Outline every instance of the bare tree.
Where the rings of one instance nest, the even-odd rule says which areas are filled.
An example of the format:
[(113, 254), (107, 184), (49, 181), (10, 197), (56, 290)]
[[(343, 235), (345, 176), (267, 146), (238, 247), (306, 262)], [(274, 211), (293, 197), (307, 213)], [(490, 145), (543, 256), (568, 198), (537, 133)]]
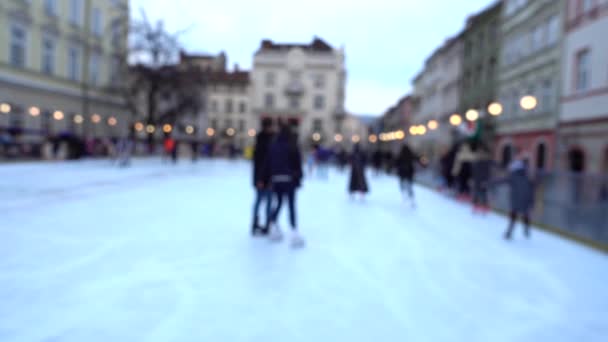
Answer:
[[(178, 55), (180, 50), (179, 37), (183, 32), (171, 33), (166, 30), (162, 21), (152, 24), (142, 9), (141, 20), (133, 21), (128, 29), (128, 44), (120, 57), (123, 63), (122, 72), (126, 74), (126, 79), (122, 78), (122, 82), (117, 82), (114, 87), (124, 98), (127, 107), (134, 119), (138, 118), (146, 124), (155, 126), (166, 123), (175, 124), (181, 116), (191, 113), (198, 113), (202, 105), (201, 90), (205, 85), (205, 76), (199, 69), (178, 65)], [(149, 144), (154, 144), (154, 133), (148, 133), (148, 140)]]

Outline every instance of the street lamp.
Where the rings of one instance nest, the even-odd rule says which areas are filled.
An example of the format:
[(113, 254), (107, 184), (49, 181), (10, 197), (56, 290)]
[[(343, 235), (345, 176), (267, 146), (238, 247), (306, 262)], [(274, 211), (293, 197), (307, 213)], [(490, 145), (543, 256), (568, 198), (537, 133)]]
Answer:
[(351, 139), (353, 143), (356, 143), (360, 142), (360, 136), (358, 135), (353, 135)]
[(476, 121), (479, 117), (479, 113), (477, 110), (473, 109), (469, 109), (466, 113), (465, 116), (468, 121)]
[(315, 133), (312, 135), (312, 139), (316, 142), (320, 141), (321, 139), (321, 135), (319, 133)]
[(135, 123), (134, 127), (136, 131), (140, 132), (144, 130), (144, 126), (143, 123), (139, 122), (138, 122), (136, 123)]
[(418, 130), (417, 126), (411, 126), (409, 129), (410, 134), (415, 136), (416, 135), (418, 134)]
[(116, 126), (117, 122), (117, 119), (114, 117), (110, 117), (108, 120), (108, 125), (111, 126)]
[(521, 108), (527, 111), (529, 111), (535, 109), (538, 103), (536, 97), (529, 95), (528, 95), (521, 98), (520, 103)]
[(401, 140), (405, 138), (405, 132), (401, 130), (400, 130), (395, 133), (395, 135), (396, 139)]
[(248, 133), (249, 137), (255, 137), (256, 133), (256, 130), (254, 129), (249, 129)]
[(226, 134), (231, 137), (235, 135), (236, 132), (234, 128), (229, 128), (226, 130)]
[(7, 103), (3, 103), (1, 104), (0, 105), (0, 112), (4, 113), (5, 114), (9, 113), (11, 110), (11, 105)]
[(152, 134), (154, 133), (156, 129), (154, 125), (150, 124), (146, 126), (146, 129), (147, 133)]
[(30, 106), (29, 112), (31, 116), (36, 117), (40, 115), (40, 109), (38, 107), (32, 106), (31, 108)]
[(503, 111), (503, 107), (500, 103), (496, 102), (492, 102), (488, 107), (488, 113), (493, 116), (497, 116), (501, 115)]
[(419, 125), (417, 128), (417, 134), (421, 135), (425, 135), (427, 131), (426, 127), (423, 125)]
[(449, 121), (450, 119), (450, 124), (453, 126), (458, 126), (462, 123), (462, 119), (459, 114), (453, 114), (452, 116), (451, 114)]
[(101, 116), (98, 114), (93, 114), (91, 118), (92, 122), (96, 124), (98, 124), (101, 120)]
[(82, 124), (84, 121), (84, 119), (82, 115), (78, 114), (76, 115), (75, 115), (73, 119), (74, 123), (78, 124)]
[(167, 124), (163, 125), (163, 132), (166, 133), (171, 133), (173, 129), (173, 128), (170, 124)]
[(58, 121), (63, 120), (64, 116), (64, 113), (58, 110), (53, 113), (53, 115), (54, 119)]
[(340, 134), (335, 134), (334, 139), (337, 143), (338, 141), (338, 143), (343, 141), (343, 136)]
[(212, 128), (208, 128), (206, 131), (207, 135), (211, 137), (215, 135), (215, 130)]
[(369, 142), (373, 144), (377, 142), (378, 138), (375, 134), (371, 134), (368, 138)]
[(435, 120), (430, 120), (427, 125), (430, 130), (436, 130), (438, 127), (438, 122)]

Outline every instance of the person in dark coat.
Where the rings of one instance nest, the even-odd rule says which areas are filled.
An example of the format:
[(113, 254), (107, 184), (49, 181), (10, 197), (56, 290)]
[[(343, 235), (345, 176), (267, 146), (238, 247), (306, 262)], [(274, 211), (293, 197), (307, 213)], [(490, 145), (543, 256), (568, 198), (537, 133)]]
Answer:
[(382, 168), (383, 160), (383, 154), (380, 149), (379, 149), (375, 151), (372, 156), (372, 162), (375, 173), (377, 176)]
[(269, 176), (273, 194), (277, 201), (276, 207), (272, 212), (268, 226), (272, 240), (278, 241), (282, 239), (283, 235), (277, 223), (278, 218), (281, 210), (284, 197), (288, 200), (289, 216), (292, 233), (292, 247), (300, 247), (304, 245), (304, 240), (300, 235), (297, 228), (296, 217), (296, 190), (300, 187), (301, 181), (303, 175), (301, 153), (297, 145), (297, 141), (293, 135), (288, 125), (283, 125), (276, 139), (270, 147), (266, 165), (266, 171)]
[(474, 212), (478, 211), (485, 212), (489, 212), (488, 193), (488, 184), (491, 178), (492, 168), (494, 162), (491, 158), (488, 149), (481, 147), (475, 152), (476, 156), (472, 164), (473, 192), (473, 197), (472, 199)]
[(415, 172), (415, 163), (420, 163), (420, 157), (411, 150), (407, 144), (404, 144), (396, 160), (396, 167), (400, 183), (400, 188), (402, 192), (407, 194), (411, 202), (412, 206), (415, 206), (414, 199), (413, 184), (413, 180)]
[(267, 227), (259, 225), (259, 208), (263, 201), (267, 204), (265, 212), (266, 222), (270, 221), (271, 210), (272, 194), (269, 174), (264, 173), (268, 157), (269, 149), (273, 139), (272, 122), (269, 118), (262, 121), (262, 131), (257, 135), (254, 149), (253, 160), (253, 185), (256, 190), (256, 197), (253, 210), (253, 221), (251, 231), (252, 235), (260, 234), (267, 235), (268, 231)]
[(363, 197), (369, 190), (365, 174), (365, 153), (361, 149), (358, 143), (354, 145), (353, 152), (351, 156), (351, 174), (349, 186), (349, 193), (352, 195), (356, 193), (360, 193)]
[(519, 215), (522, 219), (524, 224), (524, 233), (527, 238), (530, 234), (530, 213), (533, 207), (534, 201), (534, 182), (529, 178), (527, 163), (521, 159), (517, 159), (509, 165), (509, 175), (502, 179), (492, 182), (492, 184), (501, 183), (507, 183), (510, 195), (510, 221), (504, 237), (507, 241), (511, 239), (513, 230)]

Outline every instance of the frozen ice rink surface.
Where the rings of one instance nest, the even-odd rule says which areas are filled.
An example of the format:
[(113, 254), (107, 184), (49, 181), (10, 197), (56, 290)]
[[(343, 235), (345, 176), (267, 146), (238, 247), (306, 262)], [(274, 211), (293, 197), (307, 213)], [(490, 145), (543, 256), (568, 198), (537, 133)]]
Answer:
[(332, 171), (329, 182), (307, 178), (298, 196), (299, 224), (308, 246), (302, 250), (291, 250), (286, 242), (279, 244), (248, 236), (253, 196), (249, 163), (210, 160), (198, 164), (162, 165), (156, 160), (139, 160), (129, 169), (115, 169), (105, 161), (0, 165), (0, 341), (88, 342), (99, 341), (451, 341), (608, 341), (608, 256), (536, 230), (527, 242), (519, 229), (511, 243), (500, 239), (507, 222), (501, 216), (473, 217), (469, 208), (423, 188), (417, 188), (418, 208), (412, 211), (400, 198), (394, 178), (369, 178), (372, 193), (365, 202), (351, 201), (345, 193), (347, 176)]

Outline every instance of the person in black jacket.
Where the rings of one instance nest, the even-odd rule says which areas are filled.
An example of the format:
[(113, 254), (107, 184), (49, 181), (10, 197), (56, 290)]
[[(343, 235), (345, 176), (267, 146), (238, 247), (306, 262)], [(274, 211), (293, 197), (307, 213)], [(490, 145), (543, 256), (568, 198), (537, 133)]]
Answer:
[(304, 245), (304, 240), (298, 233), (296, 221), (296, 189), (300, 187), (303, 172), (302, 165), (301, 154), (297, 145), (297, 141), (292, 134), (289, 125), (283, 125), (275, 141), (271, 146), (267, 160), (267, 166), (266, 171), (269, 177), (273, 193), (277, 200), (277, 205), (270, 217), (270, 221), (268, 225), (271, 239), (277, 241), (281, 240), (283, 236), (279, 227), (276, 223), (283, 203), (283, 199), (286, 198), (288, 202), (290, 223), (292, 231), (292, 247), (300, 247)]
[(403, 193), (407, 193), (412, 206), (415, 206), (414, 198), (413, 185), (413, 180), (415, 172), (415, 163), (419, 163), (420, 157), (411, 150), (407, 144), (404, 144), (397, 158), (396, 162), (396, 166), (399, 178), (400, 184), (400, 188)]
[(271, 213), (272, 193), (270, 187), (271, 186), (269, 177), (264, 171), (267, 162), (269, 149), (273, 138), (272, 127), (272, 122), (269, 118), (262, 121), (262, 131), (257, 136), (254, 150), (253, 161), (253, 184), (256, 190), (256, 197), (254, 205), (253, 222), (251, 230), (252, 235), (260, 234), (264, 235), (268, 234), (268, 229), (259, 224), (259, 208), (262, 202), (266, 201), (266, 220), (268, 223)]
[(349, 192), (353, 197), (355, 193), (360, 193), (362, 198), (368, 193), (369, 189), (365, 174), (365, 166), (366, 162), (365, 153), (361, 149), (358, 143), (354, 145), (353, 152), (351, 158), (351, 175), (349, 185)]

